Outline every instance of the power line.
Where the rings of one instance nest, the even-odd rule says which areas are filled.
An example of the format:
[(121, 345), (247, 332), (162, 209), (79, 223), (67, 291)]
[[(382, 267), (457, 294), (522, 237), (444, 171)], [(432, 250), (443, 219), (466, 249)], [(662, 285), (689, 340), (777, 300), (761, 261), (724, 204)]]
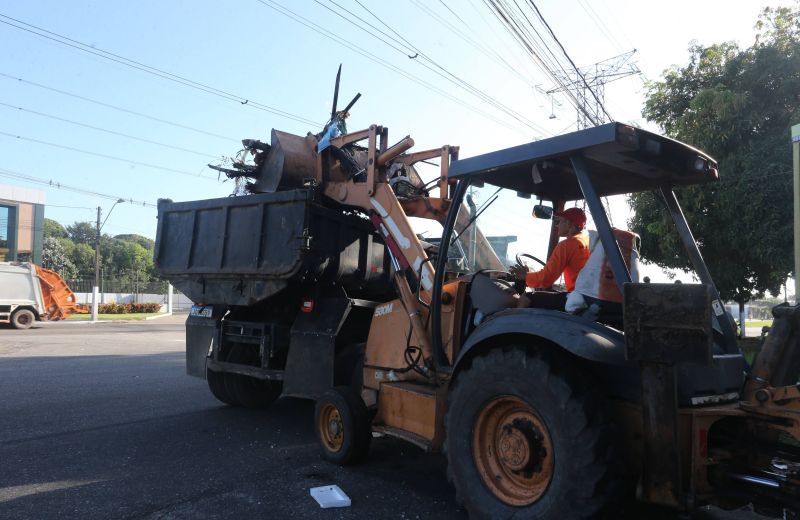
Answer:
[(600, 31), (606, 38), (618, 51), (622, 51), (623, 49), (619, 42), (602, 19), (587, 0), (578, 0), (579, 4), (589, 17), (593, 21)]
[[(472, 0), (467, 0), (470, 5), (486, 27), (490, 30), (491, 34), (495, 36), (497, 40), (503, 47), (507, 55), (511, 56), (512, 54), (517, 60), (517, 68), (510, 64), (511, 69), (516, 71), (521, 64), (527, 65), (527, 62), (521, 61), (509, 47), (506, 41), (499, 37), (499, 33), (493, 25), (487, 20), (482, 11), (475, 4)], [(505, 62), (506, 61), (497, 50), (493, 50), (494, 54)], [(467, 26), (469, 30), (474, 32), (471, 27)]]
[(86, 154), (98, 157), (150, 168), (166, 171), (192, 177), (215, 181), (216, 179), (198, 174), (166, 167), (118, 157), (59, 144), (22, 136), (0, 131), (0, 135), (58, 148)]
[(440, 3), (455, 17), (464, 24), (466, 25), (466, 22), (452, 9), (443, 1), (445, 0), (439, 0)]
[[(587, 109), (587, 108), (567, 86), (556, 71), (559, 70), (563, 73), (563, 77), (569, 77), (569, 74), (557, 56), (517, 2), (517, 0), (512, 0), (516, 9), (512, 8), (505, 0), (483, 0), (498, 21), (503, 25), (521, 47), (530, 54), (541, 70), (555, 81), (559, 85), (571, 104), (589, 120), (594, 123), (596, 119)], [(524, 23), (520, 18), (524, 18)]]
[[(489, 53), (490, 46), (480, 42), (473, 38), (467, 33), (460, 30), (448, 20), (437, 13), (431, 8), (422, 3), (417, 0), (410, 0), (414, 5), (433, 19), (440, 23), (464, 41), (499, 65), (504, 67), (526, 84), (530, 86), (530, 80), (523, 75), (515, 68), (499, 53), (493, 49)], [(467, 22), (460, 17), (441, 0), (439, 1), (466, 27), (468, 31), (474, 32)], [(384, 23), (387, 27), (391, 27)], [(392, 29), (396, 34), (398, 33)]]
[(87, 207), (71, 206), (55, 205), (49, 204), (45, 204), (46, 207), (56, 208), (77, 209), (81, 209), (93, 211), (95, 210), (95, 208)]
[[(401, 42), (396, 38), (388, 34), (341, 5), (334, 0), (328, 0), (345, 12), (356, 18), (368, 26), (400, 45), (404, 43), (420, 57), (430, 63), (433, 67), (427, 65), (419, 60), (414, 60), (420, 65), (459, 87), (530, 128), (537, 131), (542, 131), (541, 127), (536, 129), (535, 123), (516, 111), (505, 105), (495, 98), (484, 92), (450, 71), (434, 60), (383, 21), (358, 0), (355, 1), (371, 15), (387, 27), (403, 41)], [(378, 40), (407, 57), (412, 58), (406, 50), (400, 48), (355, 22), (349, 18), (323, 4), (318, 0), (313, 1)]]
[[(531, 29), (542, 42), (538, 43), (530, 32), (519, 20), (514, 14), (510, 6), (501, 0), (484, 0), (484, 2), (501, 25), (517, 44), (534, 59), (534, 61), (543, 72), (558, 82), (559, 78), (552, 73), (559, 65), (555, 57), (536, 30), (530, 23)], [(570, 102), (577, 108), (579, 104), (577, 99), (566, 89), (567, 96), (571, 98)], [(548, 52), (555, 61), (548, 57)]]
[(593, 89), (591, 88), (580, 70), (566, 51), (560, 41), (556, 36), (552, 29), (541, 13), (533, 0), (529, 0), (529, 2), (535, 11), (538, 17), (547, 29), (552, 37), (580, 78), (587, 90), (591, 93), (598, 105), (606, 116), (610, 122), (614, 120), (607, 111), (605, 107)]
[(4, 77), (21, 83), (57, 93), (87, 102), (129, 114), (175, 127), (191, 131), (229, 141), (240, 143), (240, 141), (232, 138), (200, 129), (166, 120), (142, 113), (96, 100), (76, 94), (61, 90), (0, 72), (0, 77)]
[[(535, 127), (533, 122), (518, 112), (508, 107), (499, 101), (443, 67), (389, 26), (389, 29), (402, 39), (419, 56), (430, 63), (434, 68), (428, 66), (416, 59), (417, 63), (450, 82), (472, 94), (484, 102), (505, 113), (533, 130), (542, 131)], [(327, 9), (336, 15), (397, 51), (408, 57), (407, 51), (400, 49), (346, 17), (324, 5), (318, 0), (313, 0), (318, 4)], [(402, 45), (397, 39), (387, 34), (348, 9), (340, 5), (334, 0), (328, 0), (333, 4), (349, 14), (355, 17), (385, 36)], [(358, 4), (379, 21), (388, 27), (388, 25), (360, 2), (356, 0)]]
[(140, 201), (116, 195), (112, 195), (69, 185), (59, 182), (29, 175), (1, 168), (0, 169), (0, 176), (29, 182), (46, 186), (57, 189), (61, 189), (74, 192), (115, 201), (122, 199), (131, 204), (147, 207), (156, 208), (156, 205), (145, 201)]
[(28, 109), (0, 102), (0, 106), (2, 106), (20, 111), (29, 113), (43, 117), (68, 123), (74, 125), (118, 136), (171, 149), (185, 152), (207, 158), (210, 157), (218, 160), (219, 157), (196, 151), (189, 149), (142, 138), (128, 134), (74, 121), (49, 114)]
[(173, 73), (168, 72), (99, 48), (22, 21), (0, 13), (0, 17), (17, 23), (0, 20), (1, 23), (55, 42), (105, 59), (179, 84), (257, 109), (261, 110), (308, 125), (321, 126), (319, 123), (277, 108), (204, 84)]
[(527, 136), (529, 134), (511, 125), (439, 88), (432, 84), (423, 80), (400, 68), (390, 64), (376, 55), (364, 50), (353, 43), (327, 30), (315, 23), (280, 4), (271, 0), (256, 0), (261, 4), (301, 24), (324, 37), (334, 41), (382, 67), (386, 68), (442, 96), (498, 124)]
[(629, 63), (636, 50), (634, 50), (596, 63), (583, 69), (582, 78), (576, 80), (565, 76), (561, 78), (568, 86), (557, 87), (548, 91), (549, 94), (560, 91), (565, 88), (574, 89), (578, 96), (581, 104), (587, 110), (578, 110), (578, 128), (585, 128), (595, 123), (594, 119), (586, 117), (585, 113), (590, 111), (599, 117), (599, 106), (587, 98), (583, 82), (588, 82), (593, 88), (592, 93), (604, 103), (605, 85), (628, 76), (641, 74), (638, 66), (634, 63)]

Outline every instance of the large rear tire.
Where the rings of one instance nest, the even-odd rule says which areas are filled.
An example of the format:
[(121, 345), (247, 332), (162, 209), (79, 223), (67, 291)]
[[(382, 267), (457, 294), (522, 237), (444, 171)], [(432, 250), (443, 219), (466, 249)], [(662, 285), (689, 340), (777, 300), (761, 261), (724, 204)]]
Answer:
[(594, 518), (615, 501), (622, 483), (612, 470), (617, 464), (612, 427), (605, 412), (599, 389), (591, 386), (586, 377), (564, 360), (531, 352), (523, 347), (492, 350), (476, 358), (457, 375), (450, 393), (445, 449), (448, 461), (448, 474), (456, 489), (458, 497), (473, 518), (506, 519), (575, 519)]
[[(282, 388), (280, 382), (259, 379), (239, 374), (225, 373), (224, 378), (225, 391), (233, 401), (244, 407), (258, 409), (267, 407), (280, 396)], [(240, 344), (235, 344), (231, 348), (226, 361), (245, 365), (258, 366), (257, 352), (253, 349)]]
[(14, 328), (22, 330), (28, 329), (32, 326), (35, 321), (35, 314), (31, 310), (27, 309), (18, 309), (11, 315), (11, 323)]
[[(225, 374), (222, 372), (213, 371), (206, 367), (206, 377), (209, 388), (214, 397), (223, 403), (233, 406), (237, 406), (240, 404), (227, 392), (225, 385)], [(225, 361), (225, 358), (221, 356), (219, 361)]]

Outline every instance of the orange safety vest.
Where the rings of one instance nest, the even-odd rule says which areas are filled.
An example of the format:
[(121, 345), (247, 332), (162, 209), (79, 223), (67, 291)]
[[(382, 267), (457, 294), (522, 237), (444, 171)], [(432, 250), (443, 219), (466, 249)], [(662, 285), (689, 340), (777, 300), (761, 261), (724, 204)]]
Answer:
[(589, 247), (589, 236), (585, 233), (578, 233), (558, 243), (542, 270), (527, 273), (525, 280), (527, 286), (533, 288), (550, 287), (563, 273), (567, 292), (572, 292), (575, 287), (575, 282), (579, 272), (584, 266), (590, 255)]

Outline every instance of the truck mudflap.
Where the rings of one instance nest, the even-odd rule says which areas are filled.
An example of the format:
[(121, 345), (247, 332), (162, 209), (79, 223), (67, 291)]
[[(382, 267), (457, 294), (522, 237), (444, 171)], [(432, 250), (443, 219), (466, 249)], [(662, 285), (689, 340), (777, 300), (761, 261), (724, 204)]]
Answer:
[(206, 379), (206, 366), (207, 358), (212, 351), (212, 345), (219, 345), (221, 311), (214, 314), (212, 305), (203, 307), (212, 311), (208, 316), (202, 312), (194, 312), (197, 306), (193, 306), (192, 312), (188, 317), (186, 323), (186, 371), (188, 375)]
[(283, 395), (314, 399), (334, 386), (334, 368), (337, 337), (353, 306), (352, 300), (341, 295), (339, 297), (323, 297), (315, 299), (312, 305), (304, 307), (303, 311), (296, 318), (290, 333), (290, 346), (287, 358), (284, 378)]

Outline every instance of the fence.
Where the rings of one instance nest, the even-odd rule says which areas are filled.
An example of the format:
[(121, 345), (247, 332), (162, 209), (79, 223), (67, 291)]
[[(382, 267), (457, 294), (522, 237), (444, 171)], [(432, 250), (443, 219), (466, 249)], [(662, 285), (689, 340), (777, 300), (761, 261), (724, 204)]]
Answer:
[[(166, 294), (168, 285), (168, 281), (152, 281), (144, 282), (133, 280), (126, 278), (121, 279), (113, 278), (101, 278), (99, 287), (101, 292), (112, 293), (147, 294)], [(95, 284), (95, 279), (93, 278), (87, 278), (67, 279), (66, 282), (73, 291), (82, 293), (86, 292), (91, 293)]]
[[(165, 281), (138, 282), (134, 280), (102, 279), (99, 294), (99, 303), (161, 303), (165, 311), (168, 302), (169, 284)], [(69, 286), (75, 294), (77, 303), (91, 305), (94, 282), (93, 278), (66, 279)], [(188, 311), (193, 303), (184, 295), (173, 288), (172, 293), (173, 312), (181, 312)]]

